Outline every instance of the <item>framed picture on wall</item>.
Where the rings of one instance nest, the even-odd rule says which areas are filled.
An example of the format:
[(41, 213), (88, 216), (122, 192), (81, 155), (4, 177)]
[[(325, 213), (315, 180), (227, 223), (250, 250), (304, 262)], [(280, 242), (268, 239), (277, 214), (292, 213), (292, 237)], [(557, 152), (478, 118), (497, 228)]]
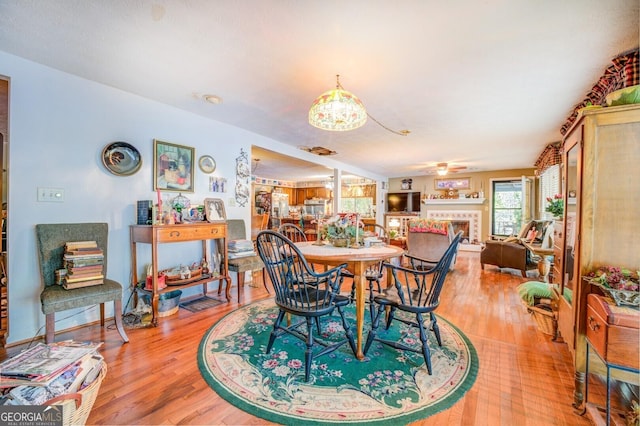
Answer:
[(204, 200), (205, 213), (207, 221), (212, 223), (219, 222), (226, 222), (226, 216), (224, 204), (223, 199), (214, 198), (208, 198)]
[(454, 189), (461, 190), (470, 189), (470, 178), (466, 177), (467, 178), (441, 178), (443, 179), (437, 178), (435, 180), (435, 190), (445, 190)]
[(194, 166), (195, 148), (175, 144), (154, 139), (154, 165), (153, 169), (154, 177), (154, 190), (181, 192), (194, 192)]

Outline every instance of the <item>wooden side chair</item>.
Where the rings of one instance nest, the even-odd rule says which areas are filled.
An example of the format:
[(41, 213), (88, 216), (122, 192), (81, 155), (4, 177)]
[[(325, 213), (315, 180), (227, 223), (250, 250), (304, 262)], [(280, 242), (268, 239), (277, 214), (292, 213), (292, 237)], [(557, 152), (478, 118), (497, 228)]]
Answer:
[(389, 242), (389, 238), (387, 229), (382, 225), (376, 223), (374, 224), (365, 224), (364, 226), (364, 230), (365, 232), (369, 232), (374, 234), (381, 240), (388, 244)]
[[(435, 335), (438, 345), (442, 345), (437, 319), (434, 312), (439, 305), (439, 298), (446, 276), (450, 270), (450, 266), (458, 250), (458, 244), (462, 235), (462, 230), (456, 234), (448, 248), (434, 267), (428, 268), (428, 261), (420, 268), (407, 268), (385, 262), (384, 266), (392, 277), (393, 286), (374, 298), (374, 302), (378, 306), (371, 329), (367, 337), (364, 349), (365, 356), (374, 340), (386, 345), (404, 351), (409, 351), (423, 354), (428, 373), (432, 375), (432, 368), (427, 336), (427, 330), (432, 330)], [(402, 342), (389, 340), (378, 337), (379, 322), (389, 307), (385, 328), (388, 330), (394, 320), (398, 321), (418, 329), (421, 343), (421, 347), (414, 347)], [(402, 311), (416, 316), (412, 319), (407, 319), (395, 316), (396, 311)], [(428, 326), (425, 326), (425, 315), (429, 316)]]
[(294, 242), (302, 242), (307, 241), (307, 234), (305, 234), (304, 230), (298, 226), (292, 223), (284, 223), (278, 228), (277, 232), (285, 236), (290, 240)]
[(258, 233), (263, 230), (267, 230), (269, 219), (269, 213), (264, 213), (266, 214), (253, 215), (251, 221), (251, 238), (254, 242)]
[[(257, 239), (258, 252), (266, 267), (274, 287), (275, 295), (275, 302), (279, 309), (278, 317), (275, 321), (266, 350), (267, 355), (270, 352), (276, 339), (286, 333), (301, 340), (306, 343), (305, 358), (305, 382), (309, 381), (313, 360), (318, 357), (335, 351), (347, 342), (354, 354), (356, 353), (355, 340), (348, 321), (344, 315), (344, 307), (349, 304), (349, 299), (339, 294), (340, 288), (340, 272), (346, 265), (345, 263), (323, 272), (314, 271), (294, 243), (283, 235), (277, 232), (267, 230), (260, 233)], [(316, 338), (313, 334), (314, 324), (320, 329), (320, 317), (331, 315), (334, 310), (338, 311), (345, 333), (345, 338), (335, 342), (325, 341), (319, 330)], [(302, 317), (294, 323), (284, 322), (285, 315)], [(319, 350), (313, 350), (316, 345), (323, 347)]]
[(46, 326), (45, 343), (52, 343), (55, 339), (55, 314), (66, 310), (85, 307), (100, 304), (100, 323), (104, 328), (105, 322), (105, 315), (104, 304), (108, 302), (114, 302), (114, 314), (116, 327), (122, 339), (126, 344), (129, 340), (122, 323), (122, 288), (121, 284), (105, 277), (103, 284), (67, 290), (60, 285), (56, 285), (55, 271), (63, 267), (63, 258), (65, 243), (73, 241), (96, 241), (98, 246), (103, 251), (104, 273), (107, 273), (108, 223), (65, 223), (63, 224), (36, 224), (36, 234), (41, 276), (44, 288), (40, 295), (42, 311), (45, 315)]

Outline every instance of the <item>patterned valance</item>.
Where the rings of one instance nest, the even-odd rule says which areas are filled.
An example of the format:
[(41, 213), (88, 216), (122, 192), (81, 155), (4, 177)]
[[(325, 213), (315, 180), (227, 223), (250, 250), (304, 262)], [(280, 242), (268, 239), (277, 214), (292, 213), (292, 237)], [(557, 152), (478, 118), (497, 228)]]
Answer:
[(596, 83), (583, 101), (576, 105), (572, 113), (560, 129), (561, 134), (565, 135), (576, 120), (578, 115), (578, 110), (590, 104), (597, 105), (606, 106), (605, 97), (612, 92), (627, 87), (640, 84), (639, 57), (639, 51), (636, 49), (628, 53), (619, 56), (612, 60), (612, 64), (606, 70), (604, 74)]
[(561, 163), (561, 143), (557, 142), (547, 145), (536, 161), (535, 166), (537, 175), (539, 175), (545, 170), (549, 167)]

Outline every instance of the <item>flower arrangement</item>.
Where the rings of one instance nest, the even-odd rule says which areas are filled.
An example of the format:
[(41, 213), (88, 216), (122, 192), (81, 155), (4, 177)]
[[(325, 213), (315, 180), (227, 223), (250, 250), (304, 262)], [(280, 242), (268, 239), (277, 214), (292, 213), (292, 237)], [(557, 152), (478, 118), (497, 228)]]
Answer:
[(358, 215), (354, 213), (341, 213), (325, 221), (321, 232), (322, 236), (329, 240), (341, 238), (351, 239), (356, 237), (356, 228), (361, 228), (358, 232), (361, 236), (364, 223), (360, 220)]
[(598, 286), (613, 299), (616, 305), (621, 305), (640, 306), (640, 286), (639, 282), (640, 270), (633, 272), (627, 269), (610, 266), (602, 266), (591, 272), (586, 276), (591, 279), (591, 283)]
[(546, 200), (548, 204), (545, 211), (551, 213), (555, 217), (559, 217), (563, 215), (564, 207), (564, 203), (562, 194), (557, 194), (552, 197), (547, 197)]
[(592, 278), (592, 282), (596, 282), (606, 287), (617, 290), (639, 291), (639, 286), (638, 277), (640, 274), (640, 270), (633, 273), (629, 270), (611, 266), (602, 266), (587, 275)]

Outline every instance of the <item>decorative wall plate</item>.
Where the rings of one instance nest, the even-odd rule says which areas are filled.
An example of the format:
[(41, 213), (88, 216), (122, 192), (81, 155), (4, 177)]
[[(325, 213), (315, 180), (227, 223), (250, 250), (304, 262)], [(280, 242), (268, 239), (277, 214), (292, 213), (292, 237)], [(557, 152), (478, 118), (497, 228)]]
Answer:
[(103, 149), (101, 158), (104, 166), (112, 173), (119, 176), (127, 176), (136, 173), (140, 168), (142, 164), (141, 156), (138, 150), (133, 146), (125, 142), (114, 142), (109, 144)]
[(249, 179), (251, 172), (248, 165), (248, 154), (242, 149), (239, 157), (236, 158), (236, 174), (235, 197), (238, 206), (243, 207), (249, 203)]
[(208, 174), (214, 172), (216, 168), (216, 163), (212, 156), (206, 155), (204, 155), (199, 158), (199, 162), (198, 162), (200, 170), (203, 172)]

